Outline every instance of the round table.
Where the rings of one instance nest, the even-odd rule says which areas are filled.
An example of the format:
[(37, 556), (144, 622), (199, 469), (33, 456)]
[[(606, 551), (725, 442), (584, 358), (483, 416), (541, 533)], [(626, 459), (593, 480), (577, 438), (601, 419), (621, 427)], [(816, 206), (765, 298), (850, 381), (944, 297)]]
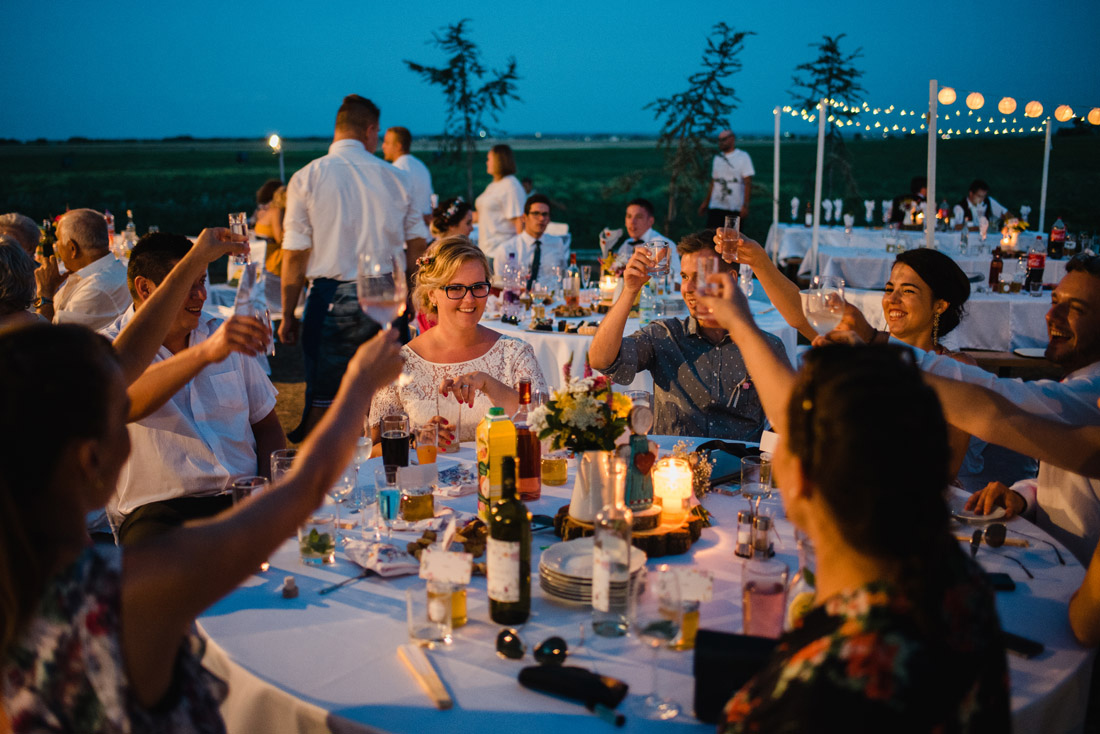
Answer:
[[(318, 589), (359, 573), (359, 569), (339, 555), (335, 565), (317, 569), (299, 563), (296, 541), (289, 541), (272, 556), (270, 571), (251, 577), (200, 616), (199, 627), (208, 640), (206, 664), (230, 683), (230, 695), (222, 709), (230, 732), (334, 731), (474, 732), (521, 726), (525, 732), (609, 732), (607, 725), (579, 705), (529, 691), (517, 683), (518, 670), (533, 663), (529, 652), (523, 661), (504, 661), (495, 654), (494, 642), (499, 626), (488, 620), (485, 578), (475, 577), (468, 591), (469, 624), (456, 630), (454, 644), (429, 654), (456, 704), (449, 711), (436, 710), (395, 654), (397, 646), (407, 641), (404, 589), (424, 584), (414, 576), (385, 580), (373, 576), (321, 597)], [(1037, 577), (1033, 581), (997, 551), (982, 547), (977, 559), (990, 571), (1007, 572), (1017, 583), (1016, 591), (998, 594), (997, 606), (1004, 628), (1043, 642), (1047, 650), (1034, 660), (1009, 657), (1013, 719), (1016, 731), (1062, 732), (1081, 726), (1093, 654), (1073, 642), (1065, 608), (1085, 571), (1064, 548), (1065, 567), (1059, 565), (1051, 548), (1041, 543), (1026, 549), (1011, 549)], [(566, 638), (573, 655), (569, 661), (627, 681), (631, 692), (618, 709), (626, 714), (628, 731), (714, 731), (685, 713), (673, 723), (647, 721), (633, 714), (633, 705), (649, 691), (649, 651), (632, 638), (599, 638), (590, 633), (590, 611), (553, 602), (538, 588), (537, 573), (539, 551), (559, 541), (549, 530), (533, 535), (531, 618), (520, 630), (529, 650), (554, 633)], [(733, 552), (736, 512), (746, 506), (742, 498), (710, 493), (704, 503), (715, 519), (688, 554), (659, 559), (673, 565), (692, 565), (710, 570), (714, 577), (714, 600), (701, 605), (701, 628), (741, 632), (740, 563)], [(661, 651), (661, 690), (690, 712), (693, 686), (691, 652)], [(544, 487), (541, 500), (528, 504), (533, 513), (552, 514), (569, 500), (571, 481), (562, 487)], [(794, 569), (797, 562), (792, 526), (780, 517), (778, 557)], [(300, 597), (283, 600), (278, 589), (287, 574), (296, 576)], [(474, 509), (475, 496), (439, 501), (466, 512)], [(1018, 518), (1008, 525), (1038, 537), (1049, 537)], [(458, 454), (440, 459), (473, 461), (473, 448), (467, 445)], [(679, 437), (653, 437), (667, 451)], [(780, 515), (779, 500), (766, 501)]]

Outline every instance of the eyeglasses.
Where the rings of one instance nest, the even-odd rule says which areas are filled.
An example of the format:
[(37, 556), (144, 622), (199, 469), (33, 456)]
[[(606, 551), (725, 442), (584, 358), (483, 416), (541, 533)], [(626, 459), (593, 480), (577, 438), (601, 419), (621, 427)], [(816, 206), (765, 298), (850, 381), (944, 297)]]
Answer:
[(480, 282), (469, 285), (452, 284), (440, 286), (449, 300), (462, 300), (468, 292), (476, 298), (485, 298), (489, 295), (491, 286), (489, 282)]
[[(563, 665), (568, 654), (568, 646), (564, 639), (558, 636), (552, 636), (544, 641), (535, 649), (533, 654), (536, 662), (542, 665)], [(496, 651), (501, 657), (514, 660), (522, 659), (526, 651), (526, 645), (520, 636), (518, 631), (512, 628), (504, 628), (498, 634), (496, 642)]]
[[(1006, 537), (1006, 527), (1002, 524), (998, 523), (991, 526), (986, 530), (976, 529), (971, 537), (971, 558), (975, 558), (984, 536), (987, 545), (993, 548), (999, 548), (1004, 544)], [(1025, 572), (1029, 579), (1034, 579), (1034, 575), (1029, 570), (1019, 559), (1005, 553), (999, 553), (998, 555), (1014, 562)]]

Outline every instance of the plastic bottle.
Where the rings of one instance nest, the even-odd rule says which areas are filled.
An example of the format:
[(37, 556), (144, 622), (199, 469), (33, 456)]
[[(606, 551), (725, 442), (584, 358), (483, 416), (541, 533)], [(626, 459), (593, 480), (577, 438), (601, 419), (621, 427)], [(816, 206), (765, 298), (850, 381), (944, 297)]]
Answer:
[(478, 427), (478, 450), (479, 494), (478, 501), (479, 515), (487, 522), (492, 503), (500, 499), (502, 488), (502, 462), (505, 455), (515, 458), (517, 439), (515, 425), (507, 418), (502, 407), (491, 407), (487, 416)]
[(1050, 233), (1047, 250), (1048, 256), (1056, 260), (1062, 259), (1065, 253), (1066, 228), (1060, 216), (1055, 222)]
[(1027, 260), (1027, 268), (1026, 279), (1024, 285), (1024, 290), (1031, 292), (1034, 284), (1038, 284), (1038, 287), (1041, 289), (1045, 271), (1045, 250), (1041, 236), (1036, 236), (1034, 244), (1028, 253)]
[(642, 287), (639, 297), (639, 322), (640, 326), (644, 326), (651, 322), (655, 317), (657, 299), (652, 290), (651, 282), (646, 282)]

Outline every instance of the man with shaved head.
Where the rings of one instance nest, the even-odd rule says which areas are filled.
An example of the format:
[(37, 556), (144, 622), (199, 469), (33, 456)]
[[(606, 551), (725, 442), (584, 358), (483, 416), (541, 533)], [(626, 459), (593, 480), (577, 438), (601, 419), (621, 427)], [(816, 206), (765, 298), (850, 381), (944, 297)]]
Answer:
[[(130, 306), (131, 300), (126, 281), (126, 268), (110, 253), (107, 227), (102, 213), (90, 209), (76, 209), (63, 215), (56, 226), (55, 252), (35, 273), (38, 286), (38, 298), (35, 303), (36, 312), (56, 323), (80, 323), (96, 331), (108, 326)], [(67, 271), (63, 276), (59, 271), (59, 261)]]
[(0, 214), (0, 235), (7, 235), (15, 239), (29, 255), (34, 256), (38, 245), (41, 233), (36, 223), (30, 217), (17, 213)]

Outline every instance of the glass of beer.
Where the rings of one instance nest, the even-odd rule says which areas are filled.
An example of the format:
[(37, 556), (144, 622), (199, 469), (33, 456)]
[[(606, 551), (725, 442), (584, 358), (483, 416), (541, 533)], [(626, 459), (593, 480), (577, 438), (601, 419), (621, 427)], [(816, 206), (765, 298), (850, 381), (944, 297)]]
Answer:
[(409, 462), (410, 432), (408, 416), (403, 414), (392, 414), (382, 418), (382, 427), (381, 438), (383, 463), (387, 465), (408, 466)]

